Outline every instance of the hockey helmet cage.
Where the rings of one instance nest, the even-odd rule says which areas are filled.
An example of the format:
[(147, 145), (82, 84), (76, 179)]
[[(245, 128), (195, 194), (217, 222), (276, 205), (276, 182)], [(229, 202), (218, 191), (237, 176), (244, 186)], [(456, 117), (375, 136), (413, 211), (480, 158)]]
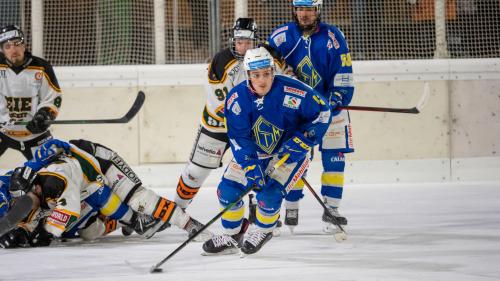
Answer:
[(9, 191), (13, 197), (18, 197), (23, 195), (30, 191), (37, 177), (37, 173), (34, 170), (27, 166), (19, 167), (14, 170), (11, 176), (10, 180)]
[(248, 49), (244, 57), (244, 66), (246, 71), (258, 70), (259, 69), (270, 68), (268, 67), (274, 68), (274, 60), (273, 58), (267, 49), (263, 47), (252, 49)]
[(1, 27), (0, 30), (0, 46), (2, 46), (5, 42), (16, 39), (20, 39), (22, 43), (23, 41), (24, 43), (24, 34), (20, 28), (18, 26), (14, 25), (6, 25), (8, 26)]

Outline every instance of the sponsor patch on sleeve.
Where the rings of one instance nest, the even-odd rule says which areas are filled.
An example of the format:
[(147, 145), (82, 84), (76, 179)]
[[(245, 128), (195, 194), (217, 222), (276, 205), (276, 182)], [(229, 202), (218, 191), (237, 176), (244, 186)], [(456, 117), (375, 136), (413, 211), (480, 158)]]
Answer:
[(294, 87), (284, 86), (284, 92), (285, 92), (297, 95), (297, 96), (304, 97), (306, 96), (306, 91), (295, 88)]
[(354, 83), (353, 74), (351, 73), (337, 73), (334, 78), (334, 86), (337, 87), (354, 87)]
[(238, 97), (238, 93), (236, 92), (234, 93), (232, 94), (234, 95), (230, 95), (232, 96), (228, 99), (227, 103), (227, 107), (230, 108), (235, 99)]
[(274, 43), (278, 48), (282, 43), (286, 42), (286, 33), (281, 33), (277, 35), (273, 38)]
[(301, 99), (300, 98), (288, 95), (286, 95), (283, 102), (283, 106), (293, 109), (298, 109), (300, 105), (301, 101)]
[(288, 30), (288, 26), (284, 26), (282, 27), (277, 29), (272, 33), (270, 37), (272, 38), (281, 32)]

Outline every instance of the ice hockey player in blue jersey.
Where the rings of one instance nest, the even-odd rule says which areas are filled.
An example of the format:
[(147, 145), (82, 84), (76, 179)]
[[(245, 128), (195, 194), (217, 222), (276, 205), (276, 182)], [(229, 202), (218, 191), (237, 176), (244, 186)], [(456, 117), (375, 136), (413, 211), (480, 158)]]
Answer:
[[(268, 38), (268, 44), (275, 49), (284, 57), (287, 64), (292, 67), (297, 78), (312, 87), (328, 100), (332, 110), (332, 122), (320, 144), (323, 169), (321, 180), (322, 184), (321, 192), (330, 212), (342, 226), (347, 224), (347, 219), (338, 213), (338, 208), (343, 194), (345, 160), (344, 153), (349, 153), (354, 151), (349, 113), (345, 110), (338, 110), (336, 106), (345, 106), (349, 104), (353, 96), (354, 88), (351, 59), (347, 43), (343, 33), (336, 27), (320, 21), (322, 0), (293, 0), (293, 11), (294, 21), (277, 27)], [(298, 215), (299, 201), (303, 196), (303, 183), (299, 182), (285, 199), (286, 214), (284, 223), (292, 229), (298, 224)], [(336, 228), (328, 219), (327, 214), (323, 214), (323, 220), (326, 224), (325, 231), (330, 232)]]
[[(239, 84), (230, 91), (225, 102), (225, 113), (227, 130), (231, 148), (234, 158), (229, 164), (218, 187), (217, 194), (221, 207), (225, 207), (232, 203), (249, 188), (253, 187), (256, 193), (257, 207), (255, 228), (244, 237), (247, 225), (244, 219), (244, 203), (241, 199), (221, 217), (224, 234), (216, 236), (204, 243), (203, 248), (206, 254), (221, 254), (237, 252), (239, 246), (244, 254), (254, 254), (268, 241), (272, 238), (272, 232), (278, 220), (283, 197), (287, 192), (301, 177), (308, 165), (310, 149), (319, 142), (325, 133), (331, 120), (330, 108), (326, 100), (320, 94), (304, 83), (286, 76), (275, 74), (273, 58), (264, 47), (248, 50), (244, 58), (247, 80)], [(268, 177), (264, 173), (286, 155), (288, 160)]]

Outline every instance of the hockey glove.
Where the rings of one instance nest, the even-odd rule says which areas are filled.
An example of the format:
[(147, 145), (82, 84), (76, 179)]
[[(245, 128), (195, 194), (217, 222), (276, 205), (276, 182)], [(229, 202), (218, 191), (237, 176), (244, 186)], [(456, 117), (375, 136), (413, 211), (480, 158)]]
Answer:
[(41, 220), (33, 232), (30, 234), (29, 239), (29, 245), (32, 247), (42, 247), (49, 246), (53, 240), (54, 236), (45, 229), (45, 220)]
[(17, 227), (8, 232), (1, 237), (0, 238), (0, 248), (4, 248), (30, 247), (29, 240), (29, 234), (27, 230), (21, 227)]
[(66, 142), (56, 139), (52, 139), (46, 142), (35, 151), (34, 156), (34, 161), (39, 162), (45, 165), (51, 162), (58, 154), (65, 153), (70, 153), (70, 144)]
[(314, 144), (304, 136), (301, 134), (297, 134), (285, 142), (282, 146), (278, 152), (278, 156), (281, 160), (287, 153), (289, 156), (285, 163), (296, 163), (304, 159), (307, 154), (310, 150)]
[(47, 121), (55, 119), (48, 108), (41, 108), (34, 116), (32, 120), (26, 125), (27, 130), (34, 134), (38, 134), (42, 133), (46, 131), (50, 125), (45, 123)]
[(341, 94), (337, 92), (333, 92), (330, 96), (330, 109), (331, 107), (332, 117), (333, 117), (337, 115), (341, 112), (341, 109), (339, 107), (343, 106), (342, 96)]
[(255, 191), (259, 191), (266, 185), (264, 173), (260, 165), (257, 161), (252, 161), (252, 163), (244, 168), (246, 179), (247, 177), (247, 188), (252, 188), (253, 186)]

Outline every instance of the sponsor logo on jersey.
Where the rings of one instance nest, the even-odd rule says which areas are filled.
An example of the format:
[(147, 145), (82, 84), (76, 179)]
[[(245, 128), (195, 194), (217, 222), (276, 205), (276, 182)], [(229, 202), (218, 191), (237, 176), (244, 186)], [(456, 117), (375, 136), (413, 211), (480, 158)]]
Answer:
[(273, 39), (274, 42), (277, 47), (279, 47), (282, 43), (286, 42), (286, 33), (281, 33), (279, 34), (275, 37)]
[(256, 144), (266, 153), (271, 154), (278, 143), (280, 139), (283, 134), (283, 130), (278, 127), (265, 119), (263, 116), (259, 116), (259, 117), (254, 124), (252, 129), (254, 134)]
[(136, 184), (140, 184), (141, 182), (137, 175), (136, 175), (124, 160), (119, 156), (115, 153), (110, 159), (118, 169), (124, 173), (130, 180)]
[(354, 81), (353, 74), (351, 73), (337, 73), (334, 78), (334, 86), (339, 87), (354, 87)]
[(301, 97), (305, 97), (306, 95), (306, 91), (295, 88), (294, 87), (284, 86), (284, 92), (285, 92), (297, 95)]
[(254, 101), (256, 104), (256, 106), (257, 110), (261, 110), (263, 108), (264, 102), (264, 96), (263, 96), (259, 98), (258, 98)]
[(286, 95), (283, 102), (283, 106), (293, 109), (298, 109), (300, 105), (302, 99), (288, 95)]
[(282, 27), (277, 29), (272, 33), (270, 37), (272, 38), (279, 33), (284, 31), (288, 30), (288, 26), (284, 26)]
[(236, 92), (234, 93), (233, 93), (229, 99), (227, 101), (227, 107), (230, 108), (235, 99), (238, 98), (238, 93)]
[(42, 79), (43, 75), (43, 72), (39, 71), (41, 72), (36, 72), (34, 77), (36, 81), (37, 80), (38, 81)]
[(333, 47), (334, 45), (335, 49), (339, 49), (340, 47), (340, 45), (336, 38), (334, 33), (332, 31), (328, 31), (328, 35), (332, 41), (333, 43)]
[(235, 115), (239, 115), (241, 113), (241, 109), (238, 102), (236, 101), (232, 107), (231, 110)]
[(69, 221), (71, 216), (67, 214), (63, 213), (56, 209), (51, 213), (50, 218), (57, 223), (64, 225)]

